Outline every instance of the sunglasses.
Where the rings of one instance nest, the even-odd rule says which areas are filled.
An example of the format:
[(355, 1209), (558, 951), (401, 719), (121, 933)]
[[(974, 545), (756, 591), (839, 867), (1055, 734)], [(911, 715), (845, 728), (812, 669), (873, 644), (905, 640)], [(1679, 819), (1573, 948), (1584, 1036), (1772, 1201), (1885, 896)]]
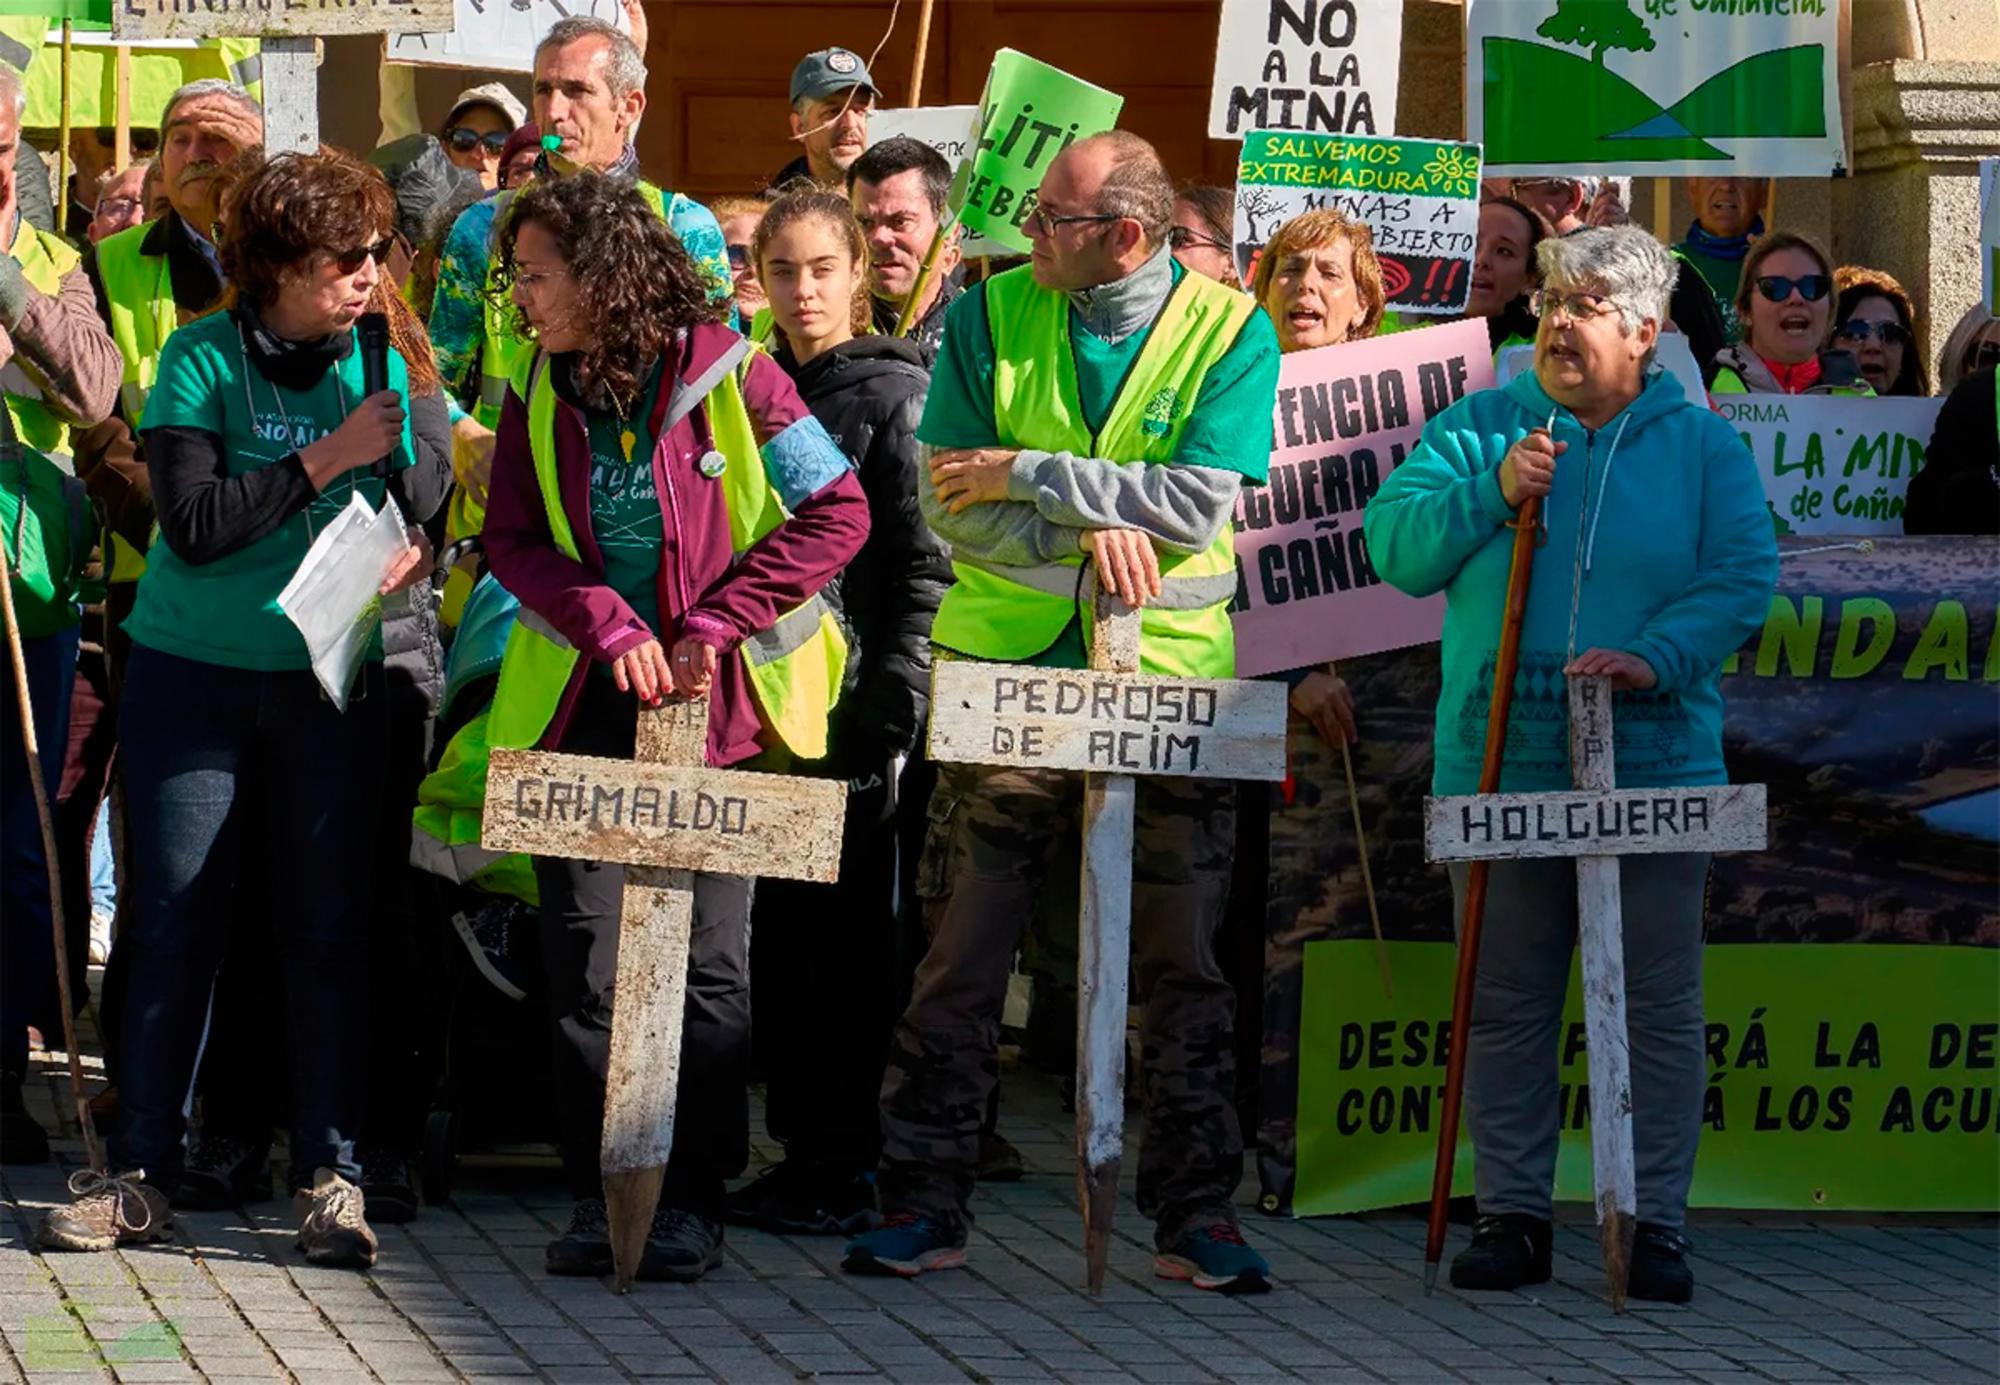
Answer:
[(483, 144), (486, 153), (498, 157), (503, 151), (512, 132), (498, 131), (482, 133), (466, 126), (455, 126), (445, 132), (445, 139), (453, 151), (460, 154), (467, 154)]
[(1233, 249), (1230, 245), (1201, 235), (1191, 228), (1175, 224), (1169, 229), (1168, 239), (1171, 250), (1182, 250), (1198, 246), (1224, 251)]
[(1907, 346), (1912, 339), (1910, 331), (1897, 322), (1853, 319), (1840, 325), (1835, 332), (1836, 339), (1865, 342), (1871, 339), (1879, 339), (1884, 348)]
[(333, 253), (330, 257), (332, 262), (344, 276), (358, 273), (368, 260), (372, 259), (378, 264), (384, 262), (396, 244), (397, 237), (392, 234), (369, 246), (344, 252)]
[(2000, 366), (2000, 342), (1988, 340), (1982, 342), (1968, 354), (1966, 373), (1976, 373), (1992, 367)]
[(736, 243), (726, 245), (726, 254), (732, 269), (737, 270), (747, 269), (750, 265), (750, 247), (746, 244)]
[(1831, 288), (1831, 277), (1820, 274), (1809, 274), (1798, 278), (1776, 275), (1759, 277), (1755, 281), (1756, 290), (1769, 302), (1780, 303), (1787, 301), (1795, 290), (1805, 303), (1816, 302), (1825, 297)]

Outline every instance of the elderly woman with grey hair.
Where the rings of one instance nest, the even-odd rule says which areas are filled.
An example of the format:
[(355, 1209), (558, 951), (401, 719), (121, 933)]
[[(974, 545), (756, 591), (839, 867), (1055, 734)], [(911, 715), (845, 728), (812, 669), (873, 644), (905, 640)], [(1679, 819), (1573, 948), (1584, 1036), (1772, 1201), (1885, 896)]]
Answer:
[[(1773, 529), (1751, 454), (1732, 428), (1694, 400), (1652, 358), (1676, 274), (1674, 259), (1642, 229), (1606, 227), (1542, 242), (1535, 366), (1504, 388), (1474, 393), (1436, 416), (1366, 510), (1366, 534), (1378, 573), (1406, 593), (1446, 593), (1433, 792), (1476, 792), (1518, 506), (1539, 495), (1546, 531), (1527, 605), (1500, 791), (1544, 791), (1568, 788), (1566, 675), (1608, 675), (1615, 693), (1616, 773), (1621, 787), (1724, 784), (1719, 666), (1763, 622), (1778, 571)], [(1493, 863), (1467, 1054), (1479, 1217), (1472, 1243), (1452, 1264), (1454, 1285), (1506, 1290), (1548, 1280), (1559, 1103), (1557, 1039), (1577, 925), (1574, 863), (1538, 859)], [(1664, 854), (1621, 858), (1639, 1227), (1629, 1283), (1632, 1297), (1685, 1303), (1694, 1290), (1682, 1230), (1705, 1088), (1701, 956), (1706, 855)]]

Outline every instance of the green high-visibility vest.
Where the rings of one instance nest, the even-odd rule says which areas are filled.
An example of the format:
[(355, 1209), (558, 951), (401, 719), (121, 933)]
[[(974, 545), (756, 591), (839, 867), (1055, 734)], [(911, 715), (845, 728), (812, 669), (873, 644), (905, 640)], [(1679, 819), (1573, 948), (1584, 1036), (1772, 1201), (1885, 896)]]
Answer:
[[(39, 387), (14, 363), (10, 363), (0, 378), (4, 382), (5, 402), (19, 440), (30, 448), (47, 453), (69, 453), (70, 426), (49, 408)], [(20, 265), (25, 281), (44, 296), (58, 295), (62, 280), (79, 265), (80, 255), (58, 236), (36, 230), (21, 218), (10, 253)]]
[[(492, 706), (453, 737), (434, 772), (420, 786), (414, 863), (449, 878), (486, 884), (519, 866), (478, 846), (488, 758), (491, 748), (529, 748), (541, 744), (575, 672), (580, 653), (558, 630), (524, 604), (506, 644)], [(817, 760), (827, 753), (827, 718), (840, 690), (848, 649), (830, 606), (817, 593), (764, 630), (752, 634), (728, 657), (741, 659), (763, 723), (795, 757)], [(739, 556), (789, 518), (781, 498), (768, 479), (741, 389), (738, 370), (753, 348), (745, 340), (678, 393), (686, 408), (703, 410), (715, 447), (725, 459), (721, 477), (733, 553)], [(561, 494), (554, 440), (557, 399), (546, 355), (537, 352), (521, 363), (513, 389), (525, 400), (531, 453), (552, 537), (558, 550), (573, 561), (582, 560)], [(679, 418), (669, 411), (658, 436), (664, 438)]]
[(168, 256), (146, 256), (142, 245), (155, 223), (147, 222), (109, 236), (96, 247), (96, 261), (113, 338), (122, 355), (121, 400), (128, 418), (136, 429), (143, 412), (165, 342), (179, 326), (179, 312), (173, 295)]
[[(1230, 350), (1257, 306), (1248, 296), (1197, 274), (1184, 275), (1155, 323), (1100, 429), (1094, 435), (1084, 418), (1070, 337), (1068, 295), (1038, 286), (1025, 265), (987, 281), (986, 305), (995, 354), (994, 385), (995, 424), (1002, 447), (1068, 452), (1120, 462), (1171, 463), (1206, 374)], [(1047, 651), (1081, 612), (1084, 554), (1033, 567), (1008, 566), (954, 553), (954, 583), (943, 599), (932, 630), (935, 645), (980, 658), (1012, 663)], [(1227, 678), (1235, 674), (1233, 633), (1226, 607), (1236, 590), (1233, 526), (1227, 525), (1205, 549), (1194, 554), (1160, 553), (1163, 595), (1142, 609), (1140, 667), (1147, 673)], [(1087, 642), (1093, 623), (1081, 621)]]

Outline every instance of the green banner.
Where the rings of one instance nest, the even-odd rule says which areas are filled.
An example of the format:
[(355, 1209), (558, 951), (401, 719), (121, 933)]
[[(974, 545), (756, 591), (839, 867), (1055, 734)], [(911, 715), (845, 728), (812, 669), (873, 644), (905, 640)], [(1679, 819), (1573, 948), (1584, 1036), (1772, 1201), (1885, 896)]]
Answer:
[[(2000, 1206), (2000, 1158), (1996, 1158), (1996, 1057), (2000, 1051), (2000, 950), (1979, 947), (1740, 944), (1708, 947), (1704, 967), (1709, 1078), (1692, 1205), (1713, 1207), (1898, 1211), (1990, 1211)], [(1395, 1000), (1384, 997), (1371, 940), (1313, 942), (1305, 951), (1294, 1212), (1304, 1215), (1341, 1213), (1424, 1201), (1429, 1196), (1450, 1031), (1454, 950), (1448, 943), (1390, 943)], [(1559, 1042), (1561, 1143), (1555, 1192), (1564, 1200), (1591, 1200), (1587, 1059), (1575, 969)], [(1472, 1192), (1470, 1125), (1461, 1136), (1454, 1192)]]
[(1022, 229), (1036, 205), (1036, 191), (1052, 160), (1076, 140), (1114, 128), (1124, 98), (1009, 48), (996, 53), (980, 104), (979, 136), (974, 157), (961, 166), (950, 197), (966, 233), (991, 239), (1014, 253), (1028, 253), (1032, 247)]

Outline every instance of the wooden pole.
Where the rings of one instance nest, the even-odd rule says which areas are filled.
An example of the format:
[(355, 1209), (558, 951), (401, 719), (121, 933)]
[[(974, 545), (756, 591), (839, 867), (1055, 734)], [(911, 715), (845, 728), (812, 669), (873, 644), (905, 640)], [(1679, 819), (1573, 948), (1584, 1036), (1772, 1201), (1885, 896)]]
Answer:
[(61, 26), (60, 63), (59, 120), (56, 181), (52, 198), (55, 208), (55, 221), (58, 234), (66, 223), (70, 198), (69, 183), (71, 168), (70, 146), (71, 138), (72, 92), (73, 22), (65, 17)]
[(1673, 245), (1672, 200), (1672, 179), (1662, 177), (1653, 179), (1654, 202), (1653, 231), (1656, 238), (1664, 245)]
[(131, 51), (129, 45), (117, 44), (114, 51), (114, 172), (123, 172), (131, 164)]
[[(1358, 798), (1358, 789), (1349, 745), (1342, 739), (1339, 748), (1353, 820), (1358, 857), (1376, 948), (1379, 970), (1386, 998), (1394, 999), (1391, 969), (1374, 886), (1365, 829)], [(1336, 665), (1331, 660), (1326, 668), (1330, 675), (1338, 677)]]
[(906, 337), (916, 322), (920, 308), (934, 278), (941, 251), (956, 225), (956, 216), (949, 216), (939, 226), (921, 264), (920, 272), (902, 306), (893, 336)]
[[(1486, 860), (1474, 860), (1468, 868), (1454, 988), (1452, 1024), (1427, 1232), (1424, 1278), (1427, 1295), (1434, 1287), (1444, 1244), (1462, 1102), (1466, 1056), (1489, 866)], [(1515, 531), (1478, 793), (1491, 795), (1498, 789), (1539, 521), (1540, 497), (1528, 497), (1512, 523)]]
[(934, 4), (934, 0), (923, 0), (920, 11), (909, 91), (908, 104), (912, 109), (922, 105), (922, 87)]
[[(46, 859), (59, 1008), (76, 1117), (91, 1168), (103, 1173), (105, 1165), (89, 1112), (75, 1021), (57, 843), (47, 788), (42, 769), (25, 658), (11, 590), (11, 564), (4, 544), (0, 544), (0, 615), (4, 621), (27, 766)], [(19, 443), (6, 448), (18, 457)]]

